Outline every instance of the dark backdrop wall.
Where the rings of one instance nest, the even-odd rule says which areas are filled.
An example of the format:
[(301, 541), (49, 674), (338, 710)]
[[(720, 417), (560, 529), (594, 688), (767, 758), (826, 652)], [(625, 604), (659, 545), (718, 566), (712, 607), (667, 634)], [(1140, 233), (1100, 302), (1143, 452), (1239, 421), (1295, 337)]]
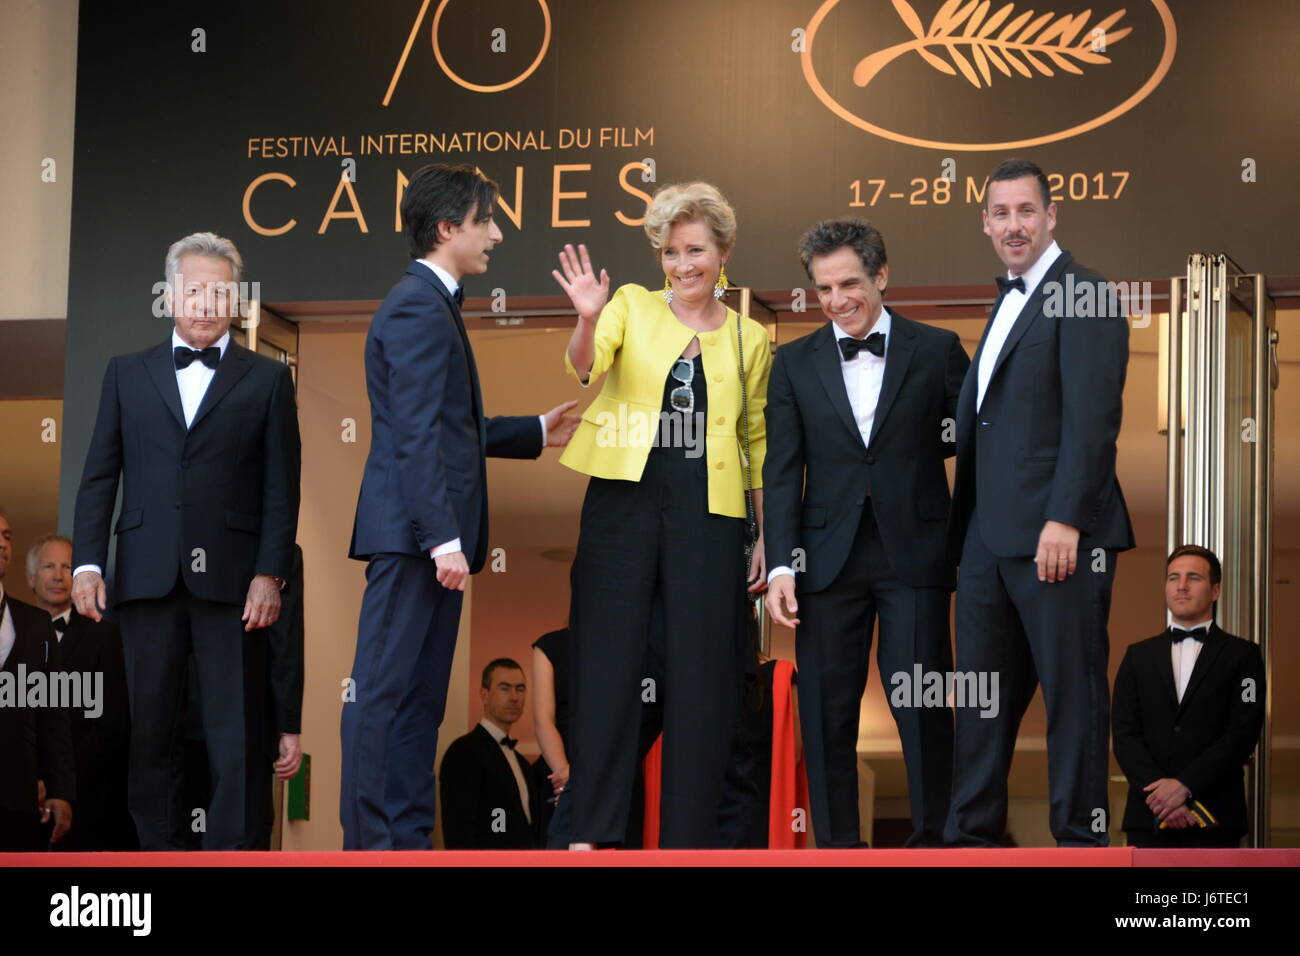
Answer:
[(1025, 154), (1052, 174), (1062, 245), (1114, 278), (1160, 279), (1181, 271), (1189, 250), (1227, 251), (1249, 270), (1298, 274), (1296, 169), (1300, 3), (1127, 0), (1097, 6), (1063, 0), (1026, 18), (1026, 4), (924, 0), (648, 0), (387, 0), (383, 2), (234, 0), (220, 4), (81, 4), (60, 522), (67, 528), (107, 357), (161, 341), (170, 326), (152, 310), (167, 244), (192, 230), (212, 230), (235, 239), (265, 302), (380, 299), (407, 262), (395, 209), (404, 177), (428, 161), (474, 162), (501, 183), (504, 241), (487, 277), (471, 281), (469, 295), (556, 294), (550, 271), (562, 243), (585, 241), (616, 281), (658, 282), (639, 222), (648, 193), (663, 182), (702, 178), (716, 183), (737, 207), (741, 231), (731, 277), (759, 289), (790, 289), (805, 283), (793, 247), (805, 226), (824, 217), (858, 213), (877, 222), (888, 240), (893, 283), (910, 287), (986, 283), (997, 266), (978, 218), (987, 171), (1003, 156)]

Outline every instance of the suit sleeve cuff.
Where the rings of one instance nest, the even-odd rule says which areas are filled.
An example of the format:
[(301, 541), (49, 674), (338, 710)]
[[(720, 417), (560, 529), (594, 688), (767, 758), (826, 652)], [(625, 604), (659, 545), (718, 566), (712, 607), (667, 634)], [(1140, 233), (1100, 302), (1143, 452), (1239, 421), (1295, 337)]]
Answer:
[(457, 552), (462, 550), (460, 538), (457, 538), (429, 550), (431, 558)]
[(73, 576), (74, 580), (80, 574), (87, 571), (92, 571), (102, 577), (102, 569), (100, 566), (92, 564), (84, 564), (74, 569)]
[(791, 567), (785, 566), (778, 566), (770, 571), (767, 577), (767, 583), (770, 584), (777, 576), (784, 575), (796, 575)]

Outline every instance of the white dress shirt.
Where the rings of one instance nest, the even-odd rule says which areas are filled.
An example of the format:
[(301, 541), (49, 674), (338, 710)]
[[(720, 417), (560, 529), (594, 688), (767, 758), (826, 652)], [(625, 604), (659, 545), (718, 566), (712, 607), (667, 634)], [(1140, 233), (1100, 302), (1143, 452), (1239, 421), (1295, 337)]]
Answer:
[[(888, 309), (882, 306), (880, 314), (867, 335), (879, 333), (885, 336), (885, 354), (878, 356), (866, 350), (860, 350), (852, 360), (844, 360), (839, 345), (840, 339), (851, 338), (836, 324), (831, 322), (836, 350), (840, 357), (840, 367), (851, 407), (864, 447), (869, 443), (882, 385), (890, 339), (891, 315)], [(767, 579), (769, 583), (778, 575), (795, 573), (791, 567), (779, 566), (770, 571)]]
[[(1054, 240), (1040, 257), (1023, 275), (1025, 289), (1023, 293), (1014, 289), (1008, 291), (1002, 298), (996, 313), (991, 320), (991, 325), (981, 353), (977, 376), (977, 412), (981, 406), (997, 360), (1011, 330), (1029, 298), (1062, 251)], [(1009, 271), (1007, 276), (1010, 280), (1015, 278)]]
[(4, 664), (12, 650), (16, 639), (16, 634), (11, 613), (7, 601), (4, 601), (5, 593), (3, 585), (0, 582), (0, 599), (4, 604), (3, 615), (0, 619), (0, 667)]
[[(459, 283), (450, 273), (434, 262), (425, 258), (420, 258), (416, 260), (431, 270), (453, 297), (459, 287)], [(462, 551), (462, 545), (459, 537), (430, 549), (430, 556), (434, 558), (443, 555)], [(542, 432), (542, 443), (545, 448), (547, 430), (545, 416), (539, 416)]]
[(522, 806), (527, 820), (531, 823), (531, 812), (529, 794), (520, 760), (512, 748), (508, 747), (501, 743), (508, 734), (488, 718), (484, 717), (480, 720), (480, 724), (493, 738), (498, 744), (504, 756), (514, 775), (519, 791)]
[[(1203, 646), (1203, 641), (1191, 637), (1187, 637), (1177, 642), (1171, 641), (1171, 659), (1178, 700), (1181, 703), (1195, 666), (1196, 661)], [(1206, 627), (1208, 637), (1208, 629), (1212, 624), (1212, 620), (1208, 620), (1183, 630), (1193, 630), (1198, 627)]]
[[(176, 369), (173, 364), (186, 427), (190, 427), (206, 393), (217, 371), (209, 368), (196, 358), (190, 365), (183, 369)], [(194, 348), (179, 336), (177, 330), (173, 328), (171, 340), (172, 351), (177, 347)], [(230, 341), (230, 335), (227, 331), (214, 345), (220, 350), (223, 359)], [(83, 571), (93, 571), (102, 576), (102, 568), (92, 564), (75, 567), (73, 574), (74, 578)]]

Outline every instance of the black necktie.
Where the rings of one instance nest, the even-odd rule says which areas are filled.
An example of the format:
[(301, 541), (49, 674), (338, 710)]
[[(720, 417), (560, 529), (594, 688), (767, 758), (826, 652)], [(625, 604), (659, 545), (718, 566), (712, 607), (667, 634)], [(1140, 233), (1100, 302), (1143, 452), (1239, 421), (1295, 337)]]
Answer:
[(838, 340), (840, 350), (845, 361), (849, 361), (855, 359), (858, 353), (864, 349), (878, 357), (883, 357), (885, 352), (885, 337), (883, 333), (876, 332), (871, 334), (864, 340), (848, 337), (843, 337)]
[(1025, 292), (1025, 284), (1022, 276), (1018, 276), (1013, 279), (1008, 279), (1002, 276), (998, 276), (995, 281), (999, 290), (999, 295), (1005, 295), (1010, 289), (1016, 289), (1023, 293)]
[(464, 297), (464, 291), (463, 286), (458, 286), (454, 293), (452, 293), (452, 297), (458, 308), (463, 307)]
[(195, 350), (181, 345), (174, 348), (174, 362), (177, 370), (188, 368), (196, 358), (209, 369), (216, 370), (221, 359), (221, 349), (216, 346), (210, 346), (201, 350)]
[(53, 627), (60, 635), (64, 634), (68, 623), (66, 619), (62, 617), (57, 617), (52, 620)]
[(1203, 642), (1208, 632), (1208, 625), (1201, 626), (1188, 630), (1171, 625), (1169, 629), (1170, 638), (1173, 643), (1179, 643), (1185, 639), (1190, 637), (1200, 642)]
[(506, 736), (500, 741), (501, 745), (514, 750), (518, 742), (516, 739)]

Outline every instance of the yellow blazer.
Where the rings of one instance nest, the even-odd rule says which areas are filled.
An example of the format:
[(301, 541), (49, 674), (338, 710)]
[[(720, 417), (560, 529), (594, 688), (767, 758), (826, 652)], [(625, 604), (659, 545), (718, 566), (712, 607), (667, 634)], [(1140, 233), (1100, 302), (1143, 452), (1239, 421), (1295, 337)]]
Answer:
[[(665, 383), (672, 367), (697, 333), (677, 320), (662, 295), (635, 284), (621, 286), (602, 311), (594, 333), (595, 358), (587, 381), (583, 381), (565, 351), (565, 367), (583, 388), (608, 371), (601, 392), (582, 414), (582, 422), (560, 458), (561, 463), (579, 472), (607, 479), (640, 480), (659, 426)], [(726, 321), (714, 332), (699, 333), (707, 394), (708, 415), (705, 432), (709, 511), (718, 515), (745, 517), (741, 398), (737, 359), (736, 313), (728, 307)], [(764, 412), (772, 354), (766, 330), (753, 319), (742, 319), (748, 408), (752, 487), (761, 488), (766, 445)]]

